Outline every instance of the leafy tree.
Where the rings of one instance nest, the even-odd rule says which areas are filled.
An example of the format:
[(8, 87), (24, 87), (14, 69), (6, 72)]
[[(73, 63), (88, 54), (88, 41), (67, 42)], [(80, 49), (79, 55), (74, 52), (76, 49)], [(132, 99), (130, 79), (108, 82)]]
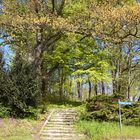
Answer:
[(32, 108), (36, 107), (40, 104), (41, 100), (41, 89), (39, 86), (36, 76), (35, 77), (36, 73), (33, 71), (32, 67), (27, 64), (26, 65), (22, 59), (21, 59), (20, 55), (16, 55), (16, 57), (12, 68), (11, 71), (4, 71), (4, 70), (1, 62), (0, 73), (0, 103), (4, 106), (10, 108), (10, 114), (14, 116), (17, 116), (24, 117), (28, 115), (33, 115), (32, 110), (29, 109)]
[[(114, 93), (123, 92), (127, 88), (129, 90), (132, 77), (132, 68), (135, 64), (131, 62), (136, 55), (127, 56), (131, 54), (125, 53), (126, 45), (132, 42), (136, 39), (139, 39), (140, 7), (134, 0), (124, 0), (122, 1), (118, 0), (104, 1), (100, 0), (92, 1), (94, 0), (67, 1), (63, 0), (59, 1), (53, 0), (32, 0), (28, 1), (6, 0), (3, 3), (3, 8), (1, 10), (2, 14), (0, 16), (0, 25), (6, 34), (2, 34), (6, 44), (9, 44), (15, 51), (20, 53), (21, 60), (15, 59), (14, 65), (11, 72), (15, 81), (17, 90), (19, 90), (16, 95), (20, 95), (24, 84), (28, 83), (27, 88), (23, 89), (23, 95), (26, 95), (26, 90), (32, 87), (34, 88), (27, 94), (33, 98), (31, 104), (27, 104), (28, 97), (24, 98), (25, 106), (32, 105), (36, 106), (38, 98), (35, 100), (37, 94), (45, 99), (46, 93), (59, 93), (61, 99), (62, 94), (64, 96), (67, 79), (71, 81), (72, 78), (76, 76), (75, 81), (77, 81), (79, 97), (80, 97), (80, 87), (83, 80), (89, 83), (89, 97), (91, 93), (91, 84), (94, 83), (97, 94), (98, 83), (102, 83), (102, 90), (104, 93), (104, 83), (109, 80), (109, 74), (112, 72), (113, 85)], [(126, 76), (130, 80), (126, 82), (125, 81)], [(131, 49), (132, 53), (136, 49)], [(123, 69), (128, 69), (123, 73)], [(125, 86), (120, 86), (121, 82)], [(100, 41), (100, 44), (96, 42)], [(111, 64), (111, 70), (109, 68)], [(33, 76), (31, 73), (33, 70)], [(129, 87), (126, 87), (128, 83)], [(31, 81), (31, 85), (29, 81)]]
[[(40, 1), (34, 0), (23, 2), (17, 1), (15, 0), (11, 2), (11, 0), (5, 0), (7, 1), (3, 1), (4, 8), (2, 9), (3, 13), (0, 18), (1, 18), (1, 27), (5, 29), (5, 32), (9, 35), (7, 39), (5, 39), (7, 44), (9, 42), (11, 47), (14, 46), (18, 51), (23, 52), (24, 57), (28, 62), (28, 63), (32, 65), (37, 74), (41, 79), (43, 78), (42, 71), (42, 65), (44, 52), (50, 49), (54, 44), (56, 42), (61, 38), (63, 31), (64, 27), (68, 28), (72, 25), (66, 21), (66, 19), (61, 16), (64, 5), (64, 1), (62, 1), (57, 5), (52, 1)], [(10, 40), (8, 40), (8, 39), (10, 35)]]

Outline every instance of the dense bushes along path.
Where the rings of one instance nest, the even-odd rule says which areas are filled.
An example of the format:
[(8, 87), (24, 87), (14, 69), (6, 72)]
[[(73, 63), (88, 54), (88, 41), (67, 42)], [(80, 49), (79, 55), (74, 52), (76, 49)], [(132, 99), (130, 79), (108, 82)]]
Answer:
[(73, 109), (57, 109), (53, 110), (48, 118), (45, 123), (40, 132), (40, 139), (43, 140), (73, 140), (71, 139), (76, 140), (81, 140), (85, 138), (84, 134), (80, 134), (75, 131), (74, 128), (74, 122), (76, 118), (77, 114)]

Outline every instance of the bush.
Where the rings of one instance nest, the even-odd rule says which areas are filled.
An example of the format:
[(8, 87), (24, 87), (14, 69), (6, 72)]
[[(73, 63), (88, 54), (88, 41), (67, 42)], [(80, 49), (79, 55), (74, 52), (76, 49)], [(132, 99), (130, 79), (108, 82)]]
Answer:
[(0, 106), (0, 118), (5, 118), (10, 116), (10, 108), (4, 107), (1, 105)]
[[(82, 118), (88, 120), (108, 121), (119, 121), (118, 113), (119, 111), (118, 102), (116, 96), (98, 95), (100, 96), (96, 96), (91, 99), (88, 100), (86, 105), (86, 109), (87, 111)], [(140, 105), (139, 103), (135, 103), (131, 106), (123, 105), (122, 104), (121, 109), (123, 123), (130, 125), (140, 125)]]
[[(35, 116), (35, 113), (29, 108), (37, 108), (40, 104), (42, 99), (41, 88), (41, 83), (39, 79), (36, 75), (37, 75), (34, 69), (31, 65), (27, 64), (23, 61), (21, 60), (17, 60), (14, 64), (10, 71), (4, 71), (2, 67), (0, 67), (0, 102), (2, 106), (10, 108), (10, 114), (15, 117), (22, 117), (31, 116)], [(20, 58), (21, 57), (17, 58), (20, 59)]]

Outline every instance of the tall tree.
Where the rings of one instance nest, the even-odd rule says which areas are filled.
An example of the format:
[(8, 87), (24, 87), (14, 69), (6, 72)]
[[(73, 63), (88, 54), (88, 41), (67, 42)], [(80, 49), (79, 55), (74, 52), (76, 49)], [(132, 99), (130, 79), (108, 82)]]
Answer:
[[(8, 38), (4, 40), (10, 43), (10, 46), (14, 46), (15, 49), (19, 51), (24, 52), (24, 56), (27, 60), (34, 68), (37, 73), (38, 76), (44, 80), (45, 76), (42, 72), (43, 60), (44, 52), (51, 49), (54, 45), (61, 37), (65, 28), (69, 28), (69, 24), (66, 20), (66, 19), (61, 16), (64, 6), (65, 0), (63, 0), (58, 3), (55, 1), (29, 0), (31, 1), (22, 2), (15, 0), (11, 2), (11, 0), (7, 0), (3, 1), (3, 3), (4, 8), (3, 9), (3, 14), (0, 15), (1, 20), (0, 24), (2, 28), (4, 28), (6, 33), (8, 34)], [(42, 84), (44, 83), (42, 80)], [(57, 12), (54, 11), (56, 10)]]

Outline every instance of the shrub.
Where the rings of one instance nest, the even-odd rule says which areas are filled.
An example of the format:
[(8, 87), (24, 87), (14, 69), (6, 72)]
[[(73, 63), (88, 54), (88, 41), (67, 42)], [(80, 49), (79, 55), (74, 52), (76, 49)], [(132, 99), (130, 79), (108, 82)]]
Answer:
[[(35, 114), (31, 109), (30, 111), (30, 107), (35, 108), (37, 108), (40, 104), (42, 98), (41, 89), (41, 83), (39, 79), (36, 75), (36, 73), (34, 69), (31, 65), (26, 64), (25, 62), (21, 60), (19, 62), (18, 59), (11, 69), (11, 71), (4, 71), (1, 66), (0, 69), (0, 102), (2, 106), (10, 108), (10, 114), (15, 117), (19, 117), (34, 116)], [(20, 59), (20, 58), (21, 57), (17, 58)]]
[(1, 105), (0, 106), (0, 118), (3, 118), (11, 116), (10, 115), (10, 108), (5, 107)]
[[(119, 109), (118, 108), (118, 104), (116, 96), (98, 95), (100, 96), (96, 96), (89, 100), (87, 100), (86, 109), (87, 111), (82, 118), (88, 120), (108, 121), (119, 121), (118, 113)], [(123, 123), (130, 125), (131, 124), (136, 125), (140, 125), (140, 105), (139, 103), (135, 103), (131, 106), (123, 105), (122, 104), (121, 109)]]

